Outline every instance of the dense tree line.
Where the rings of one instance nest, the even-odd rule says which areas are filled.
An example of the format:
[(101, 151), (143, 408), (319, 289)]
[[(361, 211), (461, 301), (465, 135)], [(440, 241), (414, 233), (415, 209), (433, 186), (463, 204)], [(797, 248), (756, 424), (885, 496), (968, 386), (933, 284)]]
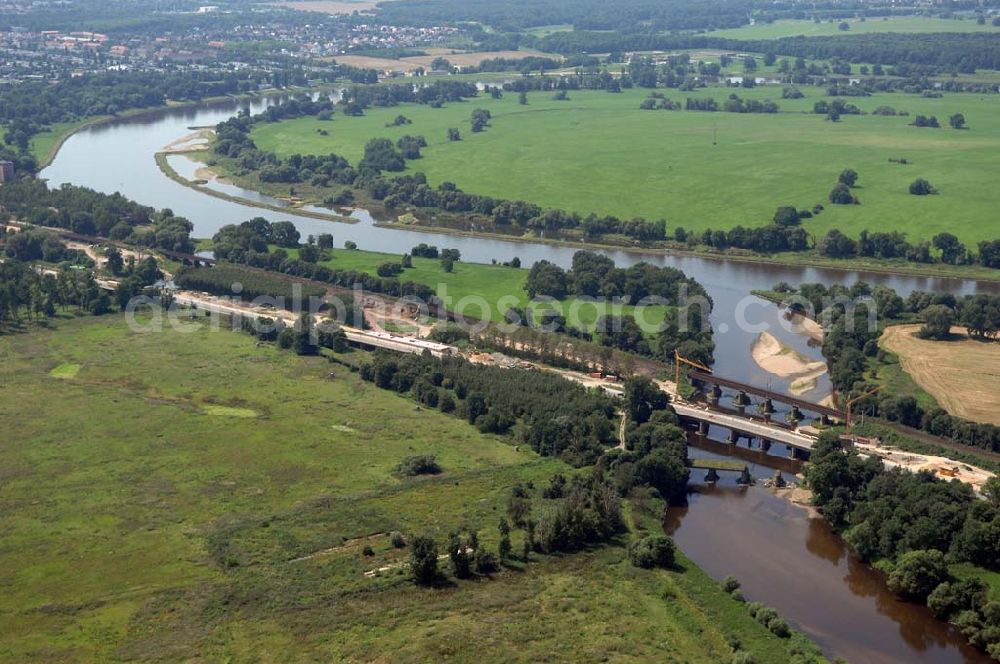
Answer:
[[(255, 70), (222, 73), (193, 71), (176, 72), (114, 71), (60, 79), (56, 82), (30, 81), (0, 89), (0, 125), (6, 125), (4, 143), (19, 154), (19, 171), (31, 173), (35, 167), (27, 158), (32, 137), (53, 124), (77, 121), (91, 116), (114, 115), (126, 110), (161, 107), (169, 100), (194, 101), (209, 97), (244, 93), (257, 90), (259, 84), (268, 81), (269, 73)], [(295, 82), (305, 84), (305, 77), (300, 74)]]
[(525, 289), (530, 298), (549, 297), (559, 300), (572, 296), (593, 298), (606, 301), (616, 299), (632, 304), (650, 303), (669, 307), (665, 320), (649, 338), (632, 316), (604, 315), (597, 320), (596, 334), (601, 344), (624, 351), (671, 361), (676, 350), (701, 362), (711, 363), (714, 344), (708, 319), (711, 309), (711, 300), (702, 286), (678, 269), (641, 263), (625, 268), (618, 268), (610, 258), (588, 251), (575, 252), (569, 271), (543, 259), (533, 265), (526, 279)]
[(685, 110), (704, 111), (714, 112), (719, 111), (737, 113), (777, 113), (779, 109), (778, 105), (770, 100), (762, 100), (741, 99), (737, 94), (731, 94), (720, 106), (716, 100), (710, 97), (702, 98), (687, 98), (684, 106)]
[(518, 439), (543, 455), (558, 457), (578, 466), (593, 463), (605, 447), (615, 442), (614, 403), (609, 397), (588, 390), (551, 373), (516, 371), (470, 363), (460, 358), (437, 359), (430, 357), (379, 352), (374, 354), (372, 362), (362, 367), (361, 376), (380, 387), (410, 394), (424, 405), (459, 414), (483, 432), (502, 434), (514, 433)]
[[(870, 232), (864, 229), (856, 240), (845, 235), (837, 229), (832, 229), (816, 242), (816, 250), (820, 255), (835, 258), (869, 257), (883, 259), (904, 259), (910, 262), (930, 264), (936, 262), (957, 265), (980, 265), (990, 268), (1000, 268), (1000, 240), (980, 241), (977, 246), (978, 253), (970, 250), (951, 233), (943, 232), (934, 236), (931, 241), (923, 241), (913, 244), (908, 241), (905, 233), (896, 231), (886, 232)], [(923, 180), (911, 193), (932, 193), (933, 188)], [(848, 188), (842, 187), (853, 202), (857, 202)], [(831, 199), (838, 195), (832, 192)]]
[[(169, 208), (158, 212), (149, 207), (141, 205), (117, 193), (109, 195), (86, 188), (65, 184), (57, 188), (49, 188), (45, 182), (33, 179), (23, 179), (0, 187), (0, 208), (6, 211), (8, 217), (35, 225), (62, 228), (84, 236), (98, 236), (147, 247), (189, 253), (194, 249), (189, 236), (193, 226), (187, 219), (175, 216)], [(137, 232), (139, 226), (147, 227)]]
[[(510, 434), (545, 456), (556, 456), (576, 466), (595, 464), (595, 481), (615, 488), (616, 497), (628, 494), (634, 487), (652, 486), (665, 498), (678, 503), (684, 500), (688, 478), (686, 437), (665, 394), (647, 378), (632, 379), (627, 385), (626, 411), (632, 411), (626, 449), (612, 448), (617, 439), (616, 408), (610, 397), (548, 372), (523, 372), (471, 363), (461, 358), (445, 358), (377, 352), (361, 370), (362, 377), (382, 388), (408, 394), (426, 406), (458, 414), (485, 433)], [(555, 498), (573, 494), (558, 486), (547, 491), (547, 497)], [(543, 550), (572, 550), (572, 546), (559, 545), (545, 546), (546, 536), (542, 534)], [(525, 521), (524, 508), (510, 515), (516, 525)], [(636, 410), (644, 414), (636, 420)]]
[(455, 80), (436, 80), (425, 85), (416, 86), (408, 84), (355, 85), (345, 90), (338, 105), (348, 114), (358, 115), (367, 107), (392, 107), (405, 103), (427, 104), (437, 108), (447, 102), (459, 102), (479, 95), (475, 83)]
[(629, 75), (615, 76), (605, 70), (582, 74), (552, 76), (548, 75), (525, 77), (503, 83), (503, 90), (508, 92), (525, 93), (534, 91), (553, 92), (568, 92), (576, 90), (605, 90), (611, 92), (616, 92), (633, 87), (632, 79)]
[(0, 332), (26, 319), (32, 321), (55, 316), (60, 309), (71, 309), (97, 315), (101, 315), (110, 312), (112, 303), (111, 298), (99, 288), (89, 272), (71, 269), (64, 266), (56, 275), (39, 273), (26, 262), (10, 258), (0, 264)]
[(703, 35), (668, 34), (651, 31), (590, 31), (581, 29), (568, 32), (555, 32), (538, 40), (533, 44), (542, 50), (561, 54), (679, 50), (710, 48), (741, 52), (778, 53), (786, 56), (822, 60), (839, 59), (848, 62), (898, 66), (897, 75), (906, 76), (951, 71), (972, 72), (978, 69), (995, 69), (1000, 67), (1000, 36), (990, 33), (933, 33), (921, 34), (879, 33), (848, 35), (786, 37), (772, 40), (739, 40)]
[(202, 268), (186, 266), (179, 269), (174, 276), (174, 283), (181, 289), (206, 292), (217, 295), (251, 300), (260, 297), (283, 298), (286, 307), (292, 307), (296, 300), (297, 295), (302, 298), (323, 297), (327, 291), (318, 285), (299, 282), (264, 272), (226, 263), (218, 263), (214, 267)]
[[(844, 398), (866, 392), (876, 386), (866, 379), (871, 363), (888, 361), (886, 354), (879, 348), (878, 341), (886, 324), (924, 321), (924, 334), (931, 337), (947, 336), (953, 324), (964, 325), (973, 337), (991, 339), (1000, 334), (1000, 296), (981, 294), (957, 298), (950, 294), (934, 294), (916, 291), (904, 299), (891, 288), (884, 286), (870, 287), (862, 281), (849, 288), (837, 284), (829, 288), (822, 284), (802, 284), (796, 293), (799, 299), (791, 308), (800, 310), (811, 309), (824, 324), (823, 356), (827, 359), (831, 381)], [(883, 418), (967, 445), (1000, 452), (1000, 427), (990, 424), (976, 423), (951, 415), (939, 408), (925, 410), (910, 396), (884, 392), (860, 402), (856, 407)]]
[(446, 0), (434, 3), (405, 1), (392, 5), (387, 3), (379, 7), (379, 17), (391, 23), (411, 25), (438, 25), (459, 22), (473, 22), (488, 25), (500, 32), (519, 32), (528, 27), (558, 24), (573, 24), (576, 30), (631, 30), (637, 25), (649, 26), (651, 30), (679, 30), (735, 27), (747, 23), (747, 16), (753, 3), (747, 0), (726, 0), (709, 6), (688, 0), (627, 0), (610, 5), (599, 0), (581, 0), (574, 2), (566, 0), (515, 0), (498, 4), (490, 0)]
[(811, 462), (806, 471), (815, 504), (821, 507), (825, 518), (844, 533), (845, 539), (866, 562), (882, 562), (890, 568), (888, 582), (891, 589), (909, 600), (927, 604), (938, 617), (956, 624), (968, 641), (996, 658), (1000, 657), (1000, 603), (989, 599), (988, 587), (977, 579), (958, 580), (949, 573), (948, 563), (964, 562), (995, 571), (1000, 569), (1000, 481), (993, 477), (984, 488), (985, 500), (977, 500), (970, 485), (956, 481), (944, 482), (927, 473), (912, 473), (899, 469), (885, 470), (879, 459), (843, 451), (836, 434), (825, 434), (812, 451)]

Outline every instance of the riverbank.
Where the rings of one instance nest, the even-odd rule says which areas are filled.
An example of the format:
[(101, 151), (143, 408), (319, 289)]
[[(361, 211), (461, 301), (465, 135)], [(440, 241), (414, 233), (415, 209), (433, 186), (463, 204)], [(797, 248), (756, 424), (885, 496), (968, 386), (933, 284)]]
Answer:
[[(291, 88), (262, 91), (237, 95), (227, 95), (208, 97), (200, 100), (180, 101), (168, 100), (165, 105), (147, 108), (129, 109), (113, 115), (104, 115), (88, 117), (72, 123), (62, 123), (56, 132), (43, 132), (32, 137), (32, 154), (36, 157), (37, 169), (41, 171), (53, 162), (65, 141), (81, 130), (124, 119), (136, 119), (166, 110), (222, 103), (228, 101), (238, 101), (306, 92), (320, 92), (332, 90), (336, 86), (326, 86), (315, 88)], [(36, 147), (36, 142), (41, 136), (42, 142), (41, 147)]]
[[(347, 216), (322, 213), (304, 209), (291, 204), (286, 207), (268, 204), (261, 201), (256, 201), (224, 193), (205, 186), (197, 181), (190, 180), (179, 173), (169, 164), (168, 156), (175, 153), (165, 152), (157, 152), (154, 157), (159, 170), (167, 177), (177, 183), (213, 197), (227, 201), (280, 213), (290, 214), (338, 223), (355, 224), (360, 220)], [(230, 184), (229, 180), (220, 178), (219, 174), (213, 170), (209, 170), (213, 178), (198, 178), (206, 181), (215, 179), (222, 184)], [(208, 167), (199, 167), (198, 171), (203, 175), (207, 173), (201, 169)], [(193, 153), (187, 152), (188, 157)]]
[[(1000, 271), (978, 266), (960, 266), (940, 264), (916, 264), (904, 262), (857, 258), (849, 259), (830, 259), (808, 252), (776, 254), (755, 254), (742, 250), (715, 251), (709, 248), (686, 249), (670, 246), (639, 244), (626, 238), (619, 241), (607, 236), (598, 241), (571, 237), (543, 237), (532, 231), (526, 231), (524, 235), (514, 235), (481, 229), (469, 230), (446, 225), (448, 221), (468, 223), (464, 215), (451, 214), (440, 210), (419, 209), (410, 207), (390, 212), (378, 201), (369, 199), (355, 189), (353, 206), (381, 214), (384, 218), (375, 221), (376, 227), (465, 237), (497, 239), (517, 242), (596, 249), (616, 249), (656, 255), (691, 257), (730, 262), (827, 269), (842, 271), (865, 271), (889, 275), (935, 277), (963, 279), (1000, 283)], [(277, 184), (262, 183), (256, 177), (241, 177), (229, 170), (225, 158), (214, 158), (212, 167), (221, 176), (243, 188), (263, 195), (280, 196)], [(322, 204), (317, 191), (310, 195), (309, 185), (298, 185), (297, 189), (304, 205)], [(255, 206), (254, 200), (236, 197), (232, 201)]]

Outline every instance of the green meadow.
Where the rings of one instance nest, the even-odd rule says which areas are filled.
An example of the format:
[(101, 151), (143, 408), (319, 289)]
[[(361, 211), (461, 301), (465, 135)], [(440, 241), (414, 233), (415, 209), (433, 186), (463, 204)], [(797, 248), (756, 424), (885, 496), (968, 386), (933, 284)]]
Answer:
[[(427, 532), (440, 539), (462, 525), (480, 531), (481, 540), (493, 548), (510, 486), (575, 471), (504, 439), (482, 434), (459, 418), (417, 408), (413, 401), (363, 382), (345, 366), (256, 345), (254, 338), (188, 320), (183, 331), (132, 333), (118, 314), (101, 318), (61, 319), (31, 333), (0, 336), (0, 421), (5, 429), (0, 452), (0, 624), (0, 661), (378, 661), (419, 662), (476, 652), (483, 661), (538, 661), (557, 652), (567, 660), (603, 660), (717, 662), (729, 658), (726, 636), (736, 635), (759, 662), (787, 662), (789, 642), (771, 635), (682, 555), (677, 571), (641, 571), (629, 565), (623, 541), (576, 555), (536, 556), (530, 565), (516, 561), (492, 578), (417, 589), (398, 565), (408, 554), (389, 545), (388, 531)], [(406, 455), (435, 454), (444, 472), (430, 478), (400, 478), (393, 469)], [(632, 507), (649, 511), (641, 520), (658, 524), (655, 505)], [(366, 356), (357, 350), (343, 359), (362, 363)], [(368, 577), (364, 572), (380, 567), (390, 570)], [(522, 533), (512, 536), (519, 552)]]
[[(469, 316), (495, 322), (502, 321), (507, 310), (512, 307), (522, 308), (526, 306), (538, 311), (556, 308), (573, 324), (575, 311), (578, 325), (591, 330), (600, 316), (606, 314), (634, 315), (636, 307), (607, 301), (588, 301), (571, 297), (557, 302), (542, 301), (530, 302), (524, 286), (529, 270), (498, 265), (458, 262), (453, 264), (453, 272), (447, 273), (442, 269), (441, 260), (413, 257), (411, 268), (404, 269), (397, 279), (426, 285), (432, 288), (450, 310), (458, 310)], [(332, 269), (356, 271), (376, 275), (379, 264), (400, 262), (402, 255), (357, 250), (335, 249), (330, 252), (331, 259), (320, 264)], [(644, 311), (645, 320), (652, 325), (662, 322), (666, 309), (659, 305), (650, 305)], [(447, 248), (446, 242), (439, 248)]]
[[(818, 236), (835, 227), (855, 237), (861, 230), (906, 232), (911, 240), (929, 239), (942, 230), (952, 232), (968, 243), (997, 237), (995, 211), (1000, 198), (992, 181), (1000, 160), (1000, 97), (949, 93), (938, 99), (894, 92), (846, 99), (868, 113), (885, 104), (910, 116), (845, 116), (836, 124), (810, 111), (817, 100), (830, 100), (820, 88), (803, 88), (805, 99), (782, 100), (779, 85), (750, 89), (712, 88), (690, 93), (661, 89), (667, 98), (683, 103), (687, 96), (725, 98), (730, 94), (779, 102), (780, 114), (638, 110), (649, 91), (634, 89), (618, 95), (599, 91), (570, 92), (568, 101), (554, 101), (549, 93), (528, 93), (528, 105), (519, 105), (515, 93), (498, 100), (485, 97), (436, 109), (419, 105), (368, 109), (363, 117), (335, 116), (332, 122), (306, 118), (256, 126), (252, 137), (261, 148), (283, 155), (339, 153), (356, 164), (370, 138), (421, 134), (428, 142), (421, 159), (408, 162), (408, 171), (425, 173), (432, 184), (450, 181), (467, 191), (580, 212), (667, 220), (668, 228), (716, 229), (767, 224), (781, 204), (806, 208), (825, 203), (826, 210), (804, 226)], [(860, 173), (857, 206), (830, 206), (826, 197), (844, 168), (853, 168)], [(475, 135), (468, 128), (472, 109), (486, 108), (494, 115), (488, 129)], [(927, 179), (941, 192), (934, 196), (910, 196), (907, 186), (918, 177)], [(909, 126), (916, 114), (938, 116), (942, 129)], [(970, 128), (959, 132), (946, 126), (949, 115), (963, 112)], [(399, 113), (412, 120), (411, 126), (385, 127)], [(462, 140), (453, 143), (445, 137), (448, 127), (460, 128)], [(903, 158), (910, 162), (903, 166), (888, 160)]]
[[(744, 40), (773, 39), (795, 36), (825, 36), (843, 34), (896, 33), (919, 34), (953, 32), (991, 32), (1000, 31), (1000, 27), (991, 25), (989, 19), (984, 25), (979, 25), (973, 16), (950, 19), (916, 16), (901, 16), (899, 17), (869, 17), (863, 20), (855, 18), (827, 20), (817, 23), (812, 20), (800, 20), (788, 19), (710, 32), (710, 36)], [(843, 20), (850, 26), (848, 31), (840, 30), (839, 25)]]

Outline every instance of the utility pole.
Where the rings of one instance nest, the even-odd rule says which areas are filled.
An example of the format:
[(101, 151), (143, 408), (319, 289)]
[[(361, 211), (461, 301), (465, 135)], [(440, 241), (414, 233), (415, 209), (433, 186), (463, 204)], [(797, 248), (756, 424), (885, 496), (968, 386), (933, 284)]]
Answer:
[(852, 418), (852, 408), (854, 403), (871, 395), (881, 390), (883, 386), (879, 386), (861, 395), (849, 400), (847, 403), (847, 412), (846, 433), (850, 435), (853, 423)]

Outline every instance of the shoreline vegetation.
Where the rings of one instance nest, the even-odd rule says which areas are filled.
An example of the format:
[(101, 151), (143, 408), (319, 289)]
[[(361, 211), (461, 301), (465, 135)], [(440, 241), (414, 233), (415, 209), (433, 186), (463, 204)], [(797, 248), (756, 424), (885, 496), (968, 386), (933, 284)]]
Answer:
[[(207, 195), (234, 203), (264, 209), (275, 212), (346, 224), (356, 224), (360, 221), (348, 216), (322, 213), (306, 210), (291, 204), (287, 207), (272, 205), (235, 196), (211, 189), (198, 182), (203, 180), (215, 179), (225, 184), (231, 184), (231, 181), (225, 178), (213, 170), (209, 171), (214, 178), (199, 178), (195, 181), (190, 180), (179, 173), (170, 165), (167, 157), (171, 154), (186, 154), (190, 157), (190, 153), (167, 152), (161, 151), (155, 154), (155, 160), (161, 172), (167, 177), (177, 183)], [(203, 170), (208, 166), (197, 169), (202, 176), (207, 174)]]
[[(528, 237), (481, 231), (473, 231), (398, 221), (375, 220), (374, 226), (378, 228), (401, 229), (432, 234), (451, 235), (461, 237), (495, 239), (513, 242), (559, 246), (586, 249), (612, 249), (641, 254), (702, 258), (711, 260), (837, 270), (845, 272), (860, 271), (891, 275), (936, 277), (974, 280), (991, 283), (1000, 283), (1000, 275), (993, 270), (969, 266), (900, 264), (886, 265), (859, 259), (826, 259), (810, 255), (793, 254), (785, 255), (759, 255), (735, 254), (710, 251), (689, 251), (622, 243), (584, 241), (565, 238)], [(166, 162), (165, 153), (156, 153), (157, 164), (166, 176), (182, 185), (214, 197), (244, 205), (342, 223), (359, 223), (355, 218), (306, 211), (299, 208), (281, 208), (212, 190), (182, 176)], [(236, 184), (231, 174), (221, 172), (217, 163), (211, 167), (217, 178), (223, 178), (226, 183)], [(356, 203), (354, 207), (370, 209), (382, 206), (372, 204), (366, 205)], [(301, 204), (317, 204), (305, 198)], [(265, 195), (272, 195), (260, 189), (253, 190)], [(401, 217), (416, 218), (410, 212)], [(243, 189), (252, 189), (244, 184), (237, 184)]]
[(52, 143), (46, 150), (44, 155), (37, 154), (33, 148), (37, 161), (37, 168), (39, 172), (49, 166), (55, 159), (65, 142), (79, 131), (118, 120), (139, 118), (168, 110), (223, 103), (227, 101), (235, 101), (297, 93), (329, 90), (336, 86), (321, 86), (316, 88), (308, 88), (294, 87), (254, 92), (236, 95), (223, 95), (188, 101), (168, 101), (166, 105), (151, 108), (129, 109), (114, 115), (101, 115), (82, 119), (74, 123), (69, 123), (57, 132), (44, 132), (33, 137), (33, 143), (40, 137), (56, 135)]
[[(408, 230), (468, 237), (501, 239), (510, 241), (572, 247), (604, 249), (610, 248), (655, 255), (696, 257), (713, 260), (838, 270), (846, 272), (859, 271), (894, 275), (972, 279), (983, 282), (1000, 283), (1000, 274), (995, 270), (978, 266), (879, 261), (862, 258), (823, 258), (812, 253), (792, 252), (781, 254), (754, 254), (741, 250), (737, 253), (706, 249), (690, 251), (682, 249), (651, 246), (640, 246), (632, 242), (597, 242), (563, 238), (530, 237), (426, 225), (408, 209), (397, 221), (376, 221), (375, 226), (381, 228), (404, 228)], [(209, 98), (196, 101), (174, 103), (150, 109), (134, 109), (115, 116), (102, 116), (78, 123), (57, 139), (44, 160), (39, 162), (39, 171), (49, 165), (57, 155), (63, 143), (79, 130), (124, 118), (135, 118), (169, 109), (213, 104), (231, 100), (247, 99), (310, 91), (322, 91), (336, 86), (314, 88), (291, 88)], [(355, 219), (341, 215), (312, 212), (293, 205), (292, 210), (218, 192), (179, 175), (167, 162), (162, 151), (154, 156), (162, 172), (178, 183), (214, 197), (236, 203), (278, 212), (289, 212), (306, 217), (343, 223), (358, 223)], [(217, 164), (212, 164), (213, 172), (226, 183), (238, 181)], [(237, 186), (274, 196), (264, 187), (243, 183)], [(355, 207), (380, 208), (375, 201), (357, 201)], [(322, 204), (305, 197), (296, 206)], [(197, 150), (183, 150), (190, 155)]]

